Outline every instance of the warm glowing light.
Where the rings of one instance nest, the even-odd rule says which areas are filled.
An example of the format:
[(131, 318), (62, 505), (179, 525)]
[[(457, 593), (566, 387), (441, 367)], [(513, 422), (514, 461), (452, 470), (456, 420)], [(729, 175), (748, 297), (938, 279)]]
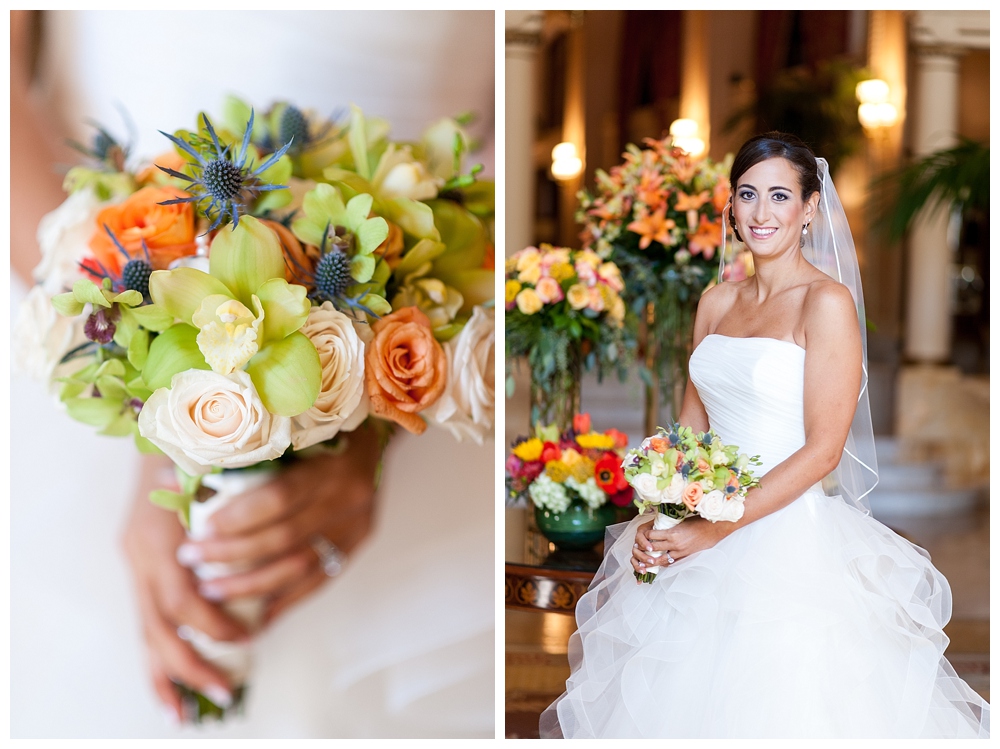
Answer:
[(884, 103), (888, 100), (889, 94), (889, 86), (884, 80), (878, 79), (869, 79), (858, 83), (856, 87), (856, 96), (860, 103), (867, 104), (879, 104)]
[(895, 106), (888, 102), (890, 91), (888, 84), (880, 79), (869, 79), (858, 83), (856, 89), (856, 95), (860, 103), (858, 110), (858, 118), (864, 128), (871, 131), (892, 126), (898, 121), (898, 114)]
[(705, 142), (697, 136), (699, 128), (697, 122), (691, 119), (677, 119), (670, 124), (669, 132), (672, 137), (672, 145), (683, 150), (692, 157), (698, 157), (705, 149)]
[(575, 144), (568, 142), (561, 142), (552, 149), (552, 161), (551, 172), (554, 178), (561, 180), (568, 180), (576, 177), (583, 171), (583, 163), (579, 156)]
[(669, 133), (676, 139), (694, 138), (698, 132), (698, 125), (696, 121), (691, 119), (677, 119), (670, 124)]

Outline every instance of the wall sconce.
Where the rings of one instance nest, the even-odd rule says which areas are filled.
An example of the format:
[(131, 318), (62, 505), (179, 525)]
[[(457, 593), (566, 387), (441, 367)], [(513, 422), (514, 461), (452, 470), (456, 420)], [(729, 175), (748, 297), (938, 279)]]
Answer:
[(697, 157), (705, 150), (705, 144), (703, 140), (697, 137), (698, 131), (698, 126), (697, 122), (691, 119), (676, 119), (670, 126), (669, 133), (672, 137), (672, 145), (683, 150), (692, 157)]
[(551, 174), (556, 180), (570, 180), (580, 175), (583, 169), (583, 164), (577, 152), (575, 144), (568, 142), (562, 142), (555, 146), (551, 152), (552, 158)]
[(889, 86), (885, 81), (878, 79), (871, 79), (859, 82), (856, 88), (856, 96), (860, 103), (858, 110), (858, 118), (865, 130), (874, 131), (894, 125), (898, 119), (896, 107), (888, 102), (889, 94)]

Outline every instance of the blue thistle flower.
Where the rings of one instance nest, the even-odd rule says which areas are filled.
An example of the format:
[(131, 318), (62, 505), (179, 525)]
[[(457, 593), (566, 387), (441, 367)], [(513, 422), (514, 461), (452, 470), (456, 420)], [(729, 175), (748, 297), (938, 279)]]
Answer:
[[(246, 213), (250, 205), (262, 192), (288, 188), (286, 185), (263, 184), (259, 176), (279, 160), (293, 143), (289, 141), (251, 172), (247, 165), (247, 152), (253, 127), (254, 114), (252, 109), (238, 155), (232, 159), (229, 146), (222, 147), (212, 124), (206, 115), (202, 115), (205, 128), (211, 140), (208, 157), (200, 152), (195, 146), (200, 144), (201, 138), (190, 143), (170, 134), (160, 131), (167, 138), (195, 160), (189, 163), (197, 175), (193, 177), (169, 168), (157, 165), (160, 170), (173, 177), (185, 180), (190, 183), (187, 189), (193, 195), (166, 201), (160, 204), (194, 203), (212, 222), (207, 232), (217, 228), (228, 216), (236, 229), (241, 212)], [(201, 206), (207, 200), (207, 206)]]
[(320, 249), (320, 256), (312, 269), (305, 268), (290, 255), (286, 253), (286, 264), (290, 262), (289, 267), (296, 283), (311, 289), (307, 297), (319, 304), (329, 300), (337, 309), (350, 311), (359, 310), (375, 318), (381, 317), (360, 301), (368, 291), (366, 289), (354, 297), (347, 295), (347, 289), (356, 283), (350, 273), (351, 254), (354, 247), (355, 237), (342, 226), (331, 227), (329, 221), (324, 231)]
[(149, 279), (153, 271), (152, 263), (146, 243), (142, 240), (142, 246), (145, 258), (135, 258), (131, 256), (119, 241), (108, 225), (104, 224), (104, 229), (126, 261), (119, 276), (113, 273), (97, 260), (93, 260), (99, 268), (99, 273), (83, 263), (78, 264), (81, 269), (100, 281), (107, 277), (111, 282), (113, 290), (120, 292), (128, 290), (139, 291), (145, 300), (149, 300)]

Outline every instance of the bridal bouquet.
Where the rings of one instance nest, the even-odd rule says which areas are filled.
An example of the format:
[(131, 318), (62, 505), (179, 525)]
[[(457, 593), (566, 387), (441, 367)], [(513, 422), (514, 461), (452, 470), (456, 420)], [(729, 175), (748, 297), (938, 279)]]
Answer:
[(702, 293), (716, 277), (719, 261), (717, 253), (723, 242), (724, 212), (731, 191), (727, 178), (731, 161), (714, 162), (709, 159), (693, 159), (682, 150), (671, 146), (669, 137), (662, 140), (646, 139), (643, 149), (629, 143), (622, 163), (608, 172), (597, 170), (594, 192), (580, 191), (577, 219), (584, 227), (581, 236), (584, 248), (618, 264), (625, 281), (625, 300), (645, 331), (647, 385), (657, 376), (664, 400), (678, 410), (691, 336), (695, 308)]
[[(745, 493), (760, 483), (748, 466), (761, 464), (757, 456), (751, 457), (740, 453), (737, 446), (722, 444), (720, 438), (711, 431), (695, 434), (692, 429), (675, 424), (668, 430), (659, 427), (657, 436), (647, 437), (638, 448), (629, 450), (621, 464), (627, 481), (636, 493), (635, 503), (641, 515), (650, 509), (656, 512), (653, 529), (664, 530), (675, 526), (691, 515), (697, 515), (711, 522), (727, 521), (735, 522), (743, 518)], [(659, 568), (650, 568), (644, 575), (636, 574), (637, 579), (650, 584), (655, 578)]]
[[(320, 444), (331, 444), (369, 419), (422, 434), (429, 423), (480, 443), (492, 430), (494, 412), (493, 187), (461, 167), (469, 143), (459, 122), (444, 119), (428, 129), (418, 144), (389, 141), (387, 125), (354, 108), (346, 122), (332, 122), (283, 102), (258, 117), (245, 102), (229, 99), (218, 122), (200, 113), (195, 129), (163, 134), (174, 148), (149, 164), (131, 167), (129, 149), (102, 129), (85, 151), (92, 163), (69, 170), (65, 183), (70, 197), (38, 227), (43, 259), (15, 330), (15, 347), (34, 373), (49, 384), (70, 416), (108, 435), (133, 437), (140, 451), (167, 454), (177, 466), (181, 492), (154, 491), (150, 500), (179, 512), (195, 538), (211, 507), (252, 485), (247, 477), (221, 470), (275, 466), (270, 462)], [(219, 494), (202, 503), (202, 480)], [(199, 695), (199, 712), (218, 709)]]
[[(624, 362), (622, 332), (626, 309), (621, 295), (624, 289), (621, 273), (615, 264), (601, 259), (596, 253), (542, 245), (523, 249), (507, 259), (505, 269), (505, 339), (507, 362), (526, 356), (531, 371), (532, 393), (531, 423), (554, 421), (563, 430), (579, 407), (579, 382), (582, 370), (599, 370)], [(508, 371), (508, 396), (512, 393), (513, 379)]]

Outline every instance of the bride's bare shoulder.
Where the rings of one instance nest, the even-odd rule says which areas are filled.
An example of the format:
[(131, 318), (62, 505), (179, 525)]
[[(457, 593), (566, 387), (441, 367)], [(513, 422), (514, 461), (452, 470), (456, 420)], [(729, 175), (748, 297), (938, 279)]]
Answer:
[(853, 297), (847, 286), (827, 277), (810, 283), (804, 298), (802, 314), (807, 339), (811, 335), (821, 335), (851, 333), (858, 330), (858, 319)]

